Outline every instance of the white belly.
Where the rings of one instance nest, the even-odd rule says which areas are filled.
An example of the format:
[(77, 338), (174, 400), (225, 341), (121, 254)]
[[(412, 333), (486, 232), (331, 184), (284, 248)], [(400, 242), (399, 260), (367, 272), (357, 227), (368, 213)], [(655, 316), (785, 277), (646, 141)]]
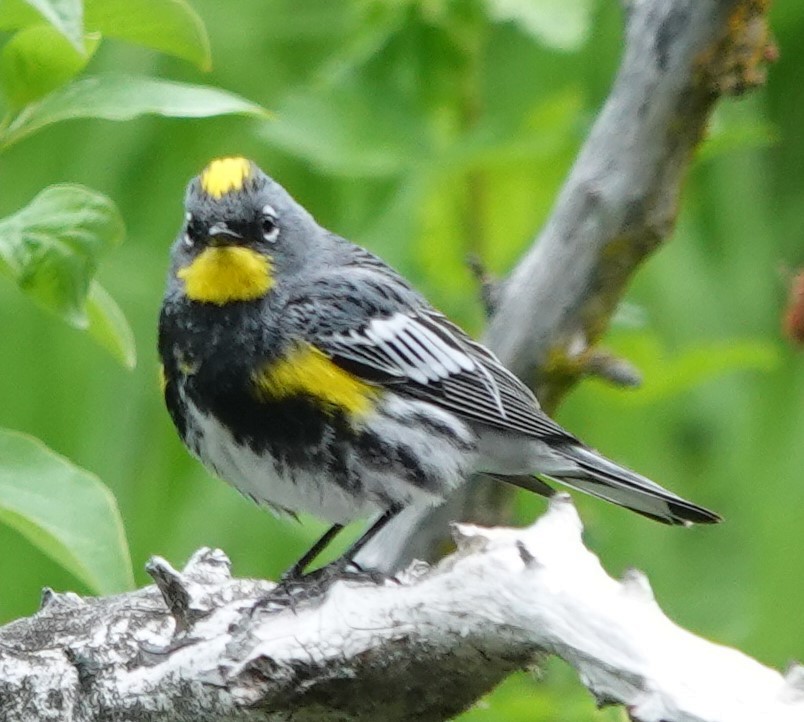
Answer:
[[(279, 510), (294, 512), (303, 511), (334, 523), (343, 523), (377, 514), (394, 505), (423, 507), (437, 504), (472, 471), (475, 459), (472, 432), (463, 424), (447, 414), (420, 401), (403, 401), (390, 395), (364, 424), (392, 447), (397, 444), (418, 450), (426, 477), (414, 478), (391, 459), (367, 459), (350, 450), (342, 463), (350, 469), (353, 488), (337, 484), (324, 466), (290, 469), (276, 463), (268, 452), (260, 453), (238, 442), (228, 428), (211, 415), (200, 411), (179, 387), (186, 404), (188, 445), (211, 471), (257, 503)], [(424, 407), (437, 416), (444, 431), (437, 433), (416, 422), (416, 415)]]
[(188, 425), (190, 445), (207, 468), (258, 504), (269, 506), (275, 511), (306, 512), (333, 523), (347, 523), (351, 520), (375, 514), (381, 508), (367, 499), (358, 499), (334, 483), (324, 474), (299, 469), (290, 477), (280, 474), (270, 455), (257, 453), (248, 446), (239, 444), (229, 430), (214, 417), (198, 410), (192, 402), (188, 402), (187, 411), (192, 420)]

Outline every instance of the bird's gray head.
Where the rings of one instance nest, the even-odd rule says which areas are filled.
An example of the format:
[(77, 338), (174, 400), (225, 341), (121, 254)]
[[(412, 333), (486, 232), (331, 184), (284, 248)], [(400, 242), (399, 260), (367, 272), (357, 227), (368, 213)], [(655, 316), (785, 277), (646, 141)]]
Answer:
[(187, 297), (194, 301), (219, 305), (261, 298), (275, 286), (277, 277), (285, 278), (302, 268), (306, 259), (310, 259), (309, 247), (321, 238), (322, 230), (306, 210), (253, 162), (239, 156), (214, 160), (188, 186), (185, 201), (185, 223), (173, 249), (173, 274)]

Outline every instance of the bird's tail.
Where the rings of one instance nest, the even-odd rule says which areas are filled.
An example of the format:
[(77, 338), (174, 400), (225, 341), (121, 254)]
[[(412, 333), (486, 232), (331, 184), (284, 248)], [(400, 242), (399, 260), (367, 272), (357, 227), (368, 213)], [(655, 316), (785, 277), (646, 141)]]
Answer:
[[(667, 490), (643, 476), (613, 462), (585, 446), (568, 444), (553, 449), (569, 462), (567, 469), (551, 473), (550, 477), (576, 489), (611, 502), (663, 523), (688, 526), (693, 523), (718, 523), (722, 518), (713, 512), (690, 502)], [(516, 476), (504, 478), (510, 483), (543, 494), (544, 483), (532, 477)]]

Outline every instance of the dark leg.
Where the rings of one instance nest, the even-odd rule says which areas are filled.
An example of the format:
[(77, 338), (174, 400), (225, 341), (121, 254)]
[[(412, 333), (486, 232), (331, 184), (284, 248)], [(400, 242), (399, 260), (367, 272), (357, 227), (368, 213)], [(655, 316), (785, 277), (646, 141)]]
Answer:
[(345, 565), (350, 563), (358, 553), (372, 539), (395, 517), (401, 512), (403, 507), (399, 505), (394, 505), (384, 512), (361, 537), (357, 539), (353, 545), (346, 551), (339, 561), (342, 561)]
[(343, 528), (343, 524), (335, 524), (326, 531), (300, 559), (287, 571), (282, 576), (282, 580), (297, 580), (302, 577), (306, 568), (329, 544)]
[(379, 584), (384, 579), (383, 575), (370, 572), (365, 572), (358, 567), (356, 571), (348, 570), (354, 556), (385, 526), (402, 510), (402, 506), (392, 506), (377, 519), (371, 526), (341, 557), (324, 567), (305, 574), (303, 570), (327, 545), (343, 527), (337, 524), (330, 528), (313, 546), (282, 578), (278, 586), (257, 602), (251, 609), (252, 614), (257, 610), (274, 604), (295, 609), (296, 603), (321, 597), (333, 582), (346, 577), (369, 580)]

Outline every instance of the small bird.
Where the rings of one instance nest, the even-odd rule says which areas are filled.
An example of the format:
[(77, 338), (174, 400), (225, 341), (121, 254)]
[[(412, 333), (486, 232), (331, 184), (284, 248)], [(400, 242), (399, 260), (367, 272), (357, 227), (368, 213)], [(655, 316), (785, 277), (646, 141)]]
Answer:
[(441, 314), (400, 275), (372, 253), (323, 228), (286, 190), (246, 158), (215, 159), (187, 186), (185, 222), (171, 250), (171, 265), (158, 328), (165, 402), (183, 443), (212, 471), (255, 502), (283, 513), (309, 512), (334, 525), (288, 573), (297, 577), (348, 521), (380, 514), (377, 520), (341, 559), (348, 561), (382, 527), (408, 505), (437, 505), (472, 474), (484, 474), (545, 495), (553, 490), (539, 477), (547, 477), (667, 524), (714, 523), (719, 517), (595, 452), (543, 413), (533, 393), (489, 351)]

